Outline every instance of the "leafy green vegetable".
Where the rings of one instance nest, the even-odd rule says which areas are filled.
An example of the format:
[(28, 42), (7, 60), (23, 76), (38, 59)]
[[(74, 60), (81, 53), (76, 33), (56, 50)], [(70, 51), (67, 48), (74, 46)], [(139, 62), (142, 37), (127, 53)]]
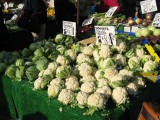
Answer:
[(26, 73), (27, 78), (31, 81), (33, 81), (37, 79), (38, 77), (39, 72), (37, 68), (35, 67), (37, 66), (29, 66), (31, 67), (27, 68), (25, 73)]
[(49, 61), (46, 57), (42, 57), (37, 61), (36, 66), (36, 68), (40, 71), (44, 70), (48, 67)]

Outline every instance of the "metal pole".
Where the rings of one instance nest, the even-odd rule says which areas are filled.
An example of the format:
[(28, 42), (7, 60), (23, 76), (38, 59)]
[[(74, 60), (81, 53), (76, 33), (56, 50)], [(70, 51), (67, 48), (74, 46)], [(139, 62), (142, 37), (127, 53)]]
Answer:
[(79, 36), (79, 0), (77, 0), (77, 36)]

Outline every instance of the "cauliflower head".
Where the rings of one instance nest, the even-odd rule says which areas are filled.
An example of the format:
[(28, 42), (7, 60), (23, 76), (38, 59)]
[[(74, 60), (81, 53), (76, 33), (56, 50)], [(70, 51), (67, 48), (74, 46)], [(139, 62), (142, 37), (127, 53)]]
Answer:
[(125, 79), (123, 75), (119, 74), (118, 74), (114, 76), (110, 79), (110, 83), (109, 83), (112, 88), (121, 87), (124, 85), (124, 79)]
[(82, 63), (78, 68), (80, 76), (85, 76), (93, 74), (92, 73), (92, 66), (91, 66), (87, 63)]
[(48, 88), (48, 95), (49, 97), (53, 97), (53, 98), (57, 97), (61, 89), (61, 87), (57, 85), (50, 85)]
[(32, 89), (37, 90), (45, 89), (49, 83), (48, 81), (43, 79), (43, 78), (40, 77), (34, 81), (34, 88)]
[(142, 88), (145, 87), (145, 82), (142, 77), (136, 76), (133, 78), (133, 82), (137, 84), (138, 86), (138, 88)]
[(109, 69), (105, 69), (104, 73), (104, 77), (110, 80), (113, 76), (117, 75), (118, 73), (117, 69), (113, 68), (107, 68)]
[(111, 87), (105, 86), (102, 87), (97, 89), (96, 92), (99, 93), (103, 94), (106, 98), (109, 98), (111, 96), (112, 92), (110, 88)]
[(94, 50), (93, 52), (93, 56), (95, 61), (96, 61), (97, 63), (100, 58), (100, 56), (98, 50)]
[(63, 88), (64, 84), (64, 80), (58, 79), (60, 78), (57, 78), (53, 79), (50, 83), (51, 86), (62, 86)]
[(80, 81), (83, 82), (96, 82), (96, 81), (95, 77), (91, 75), (86, 75), (88, 76), (83, 76), (82, 80), (81, 78)]
[(62, 103), (66, 105), (70, 104), (73, 100), (74, 98), (74, 94), (71, 90), (63, 89), (62, 90), (59, 95), (58, 98), (58, 100)]
[(122, 87), (118, 87), (114, 89), (111, 96), (114, 102), (119, 105), (125, 103), (127, 99), (127, 96), (128, 94), (126, 89)]
[(104, 86), (108, 86), (108, 80), (104, 79), (97, 79), (98, 83), (98, 87), (100, 88)]
[(79, 84), (78, 80), (75, 76), (71, 77), (73, 76), (70, 77), (66, 79), (66, 84), (65, 82), (66, 89), (73, 90), (71, 91), (75, 91), (79, 90)]
[(104, 60), (102, 64), (103, 65), (102, 68), (115, 68), (117, 66), (116, 59), (114, 58), (108, 58)]
[(132, 82), (131, 82), (127, 84), (126, 88), (129, 94), (134, 96), (137, 95), (138, 91), (138, 85)]
[(142, 57), (141, 55), (141, 60), (144, 65), (147, 61), (154, 60), (152, 56), (150, 55), (143, 55)]
[(55, 62), (51, 62), (53, 63), (49, 63), (48, 67), (50, 70), (51, 68), (53, 72), (54, 71), (58, 68), (58, 64)]
[(90, 59), (90, 57), (88, 55), (81, 53), (77, 56), (77, 63), (80, 64), (86, 62), (92, 64), (94, 63), (92, 59)]
[(59, 54), (56, 60), (56, 62), (60, 64), (61, 65), (68, 65), (69, 64), (69, 60), (64, 56), (60, 55)]
[(87, 100), (89, 96), (89, 94), (81, 91), (79, 93), (78, 91), (77, 98), (78, 104), (83, 106), (87, 104)]
[(81, 87), (81, 91), (83, 92), (90, 93), (94, 92), (94, 91), (96, 87), (94, 82), (86, 82), (82, 84)]
[(101, 57), (105, 59), (106, 58), (111, 57), (109, 56), (113, 53), (112, 52), (110, 48), (109, 45), (104, 45), (102, 44), (99, 52), (100, 56)]
[(103, 79), (104, 72), (103, 69), (99, 69), (95, 74), (95, 76), (97, 80), (102, 79)]
[(68, 49), (65, 54), (65, 55), (70, 57), (73, 62), (75, 60), (77, 55), (76, 55), (75, 51), (71, 50), (73, 49)]
[(124, 57), (124, 56), (120, 54), (116, 54), (115, 57), (116, 61), (117, 59), (117, 64), (123, 66), (124, 66), (128, 63), (126, 61), (126, 57)]
[(133, 76), (133, 72), (126, 69), (123, 69), (119, 71), (119, 74), (123, 75), (127, 78), (126, 79), (130, 80)]
[(41, 77), (43, 76), (45, 70), (43, 70), (39, 72), (38, 76)]
[(144, 72), (150, 72), (155, 71), (158, 67), (158, 63), (155, 61), (150, 61), (152, 60), (148, 61), (145, 63), (143, 68)]
[(88, 56), (92, 56), (93, 54), (94, 49), (93, 48), (89, 46), (85, 46), (82, 51), (82, 53), (88, 55)]
[(133, 57), (129, 59), (128, 62), (129, 67), (132, 69), (141, 67), (140, 62), (140, 58), (138, 57)]
[(107, 99), (104, 97), (105, 96), (99, 93), (93, 93), (95, 94), (91, 94), (88, 98), (87, 104), (91, 107), (96, 107), (100, 109), (103, 109), (105, 106), (107, 102)]
[(125, 52), (127, 47), (125, 42), (124, 42), (120, 39), (119, 38), (116, 42), (116, 46), (114, 46), (116, 50), (120, 53), (121, 53)]
[(136, 55), (136, 56), (141, 57), (144, 55), (145, 55), (145, 53), (144, 49), (140, 48), (142, 49), (136, 49), (136, 53), (135, 51)]

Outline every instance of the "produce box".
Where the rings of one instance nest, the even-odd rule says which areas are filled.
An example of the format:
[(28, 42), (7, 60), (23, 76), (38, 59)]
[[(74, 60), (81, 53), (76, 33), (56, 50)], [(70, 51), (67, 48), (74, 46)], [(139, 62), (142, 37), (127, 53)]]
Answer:
[(96, 37), (90, 37), (92, 38), (85, 39), (81, 41), (78, 42), (82, 44), (85, 45), (92, 43), (95, 43), (96, 39)]

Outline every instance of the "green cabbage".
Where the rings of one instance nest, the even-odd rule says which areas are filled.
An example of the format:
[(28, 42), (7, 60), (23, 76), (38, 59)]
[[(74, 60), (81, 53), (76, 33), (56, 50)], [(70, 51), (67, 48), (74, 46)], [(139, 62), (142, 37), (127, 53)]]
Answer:
[(31, 67), (27, 68), (25, 73), (28, 79), (28, 80), (33, 81), (37, 79), (38, 78), (39, 70), (35, 67), (37, 66), (29, 66)]
[(40, 71), (44, 70), (48, 67), (49, 61), (46, 57), (42, 57), (37, 61), (36, 66), (36, 68)]
[(0, 63), (0, 73), (6, 72), (4, 71), (7, 69), (7, 65), (4, 63)]
[(5, 75), (11, 78), (15, 78), (16, 76), (15, 77), (17, 67), (14, 65), (10, 65), (5, 72)]
[(29, 57), (31, 55), (31, 51), (27, 48), (24, 48), (22, 51), (22, 56), (25, 57)]
[(17, 59), (15, 64), (17, 65), (15, 66), (24, 66), (24, 59)]
[(57, 34), (55, 38), (55, 40), (56, 44), (60, 45), (64, 45), (63, 44), (65, 40), (65, 35), (61, 34)]
[(21, 81), (24, 75), (24, 70), (25, 70), (24, 66), (19, 66), (16, 70), (16, 78), (13, 80), (20, 81)]

